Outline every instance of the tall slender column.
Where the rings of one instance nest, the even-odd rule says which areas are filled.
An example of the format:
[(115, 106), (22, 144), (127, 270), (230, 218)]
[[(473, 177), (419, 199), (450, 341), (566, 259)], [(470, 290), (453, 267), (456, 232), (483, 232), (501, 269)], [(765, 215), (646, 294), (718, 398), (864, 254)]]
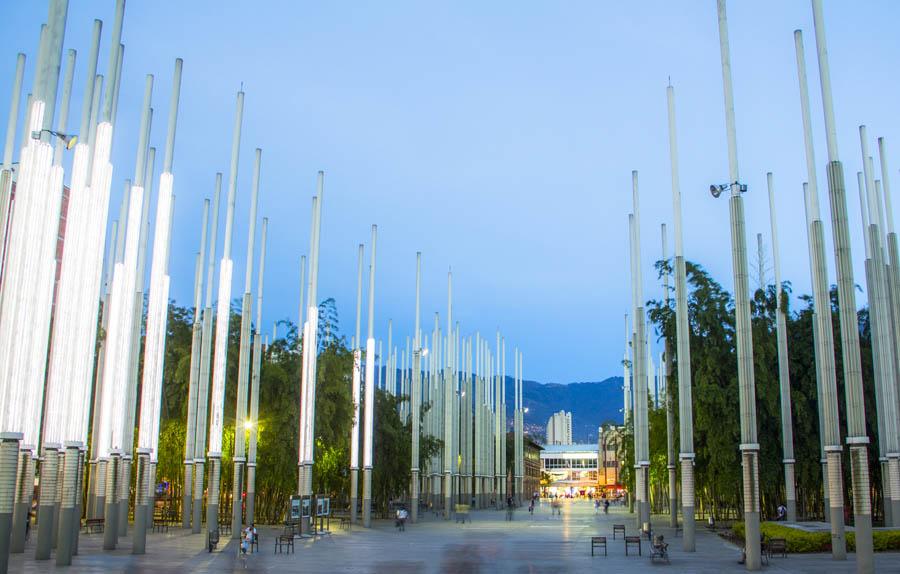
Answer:
[(360, 334), (363, 275), (364, 245), (359, 243), (358, 249), (357, 292), (355, 334), (353, 349), (352, 396), (354, 413), (351, 430), (350, 453), (350, 520), (351, 524), (357, 523), (357, 509), (359, 488), (358, 484), (359, 462), (360, 406), (361, 364)]
[[(847, 419), (847, 441), (850, 451), (857, 568), (858, 572), (873, 572), (873, 544), (871, 528), (871, 504), (867, 446), (869, 442), (866, 432), (857, 316), (843, 170), (838, 153), (829, 68), (821, 0), (812, 0), (813, 11), (829, 160), (827, 171), (832, 218), (832, 226), (837, 276)], [(841, 477), (831, 470), (831, 461), (839, 465), (840, 451), (827, 452), (831, 489), (832, 520), (837, 521), (835, 515), (837, 494), (844, 495), (837, 489)]]
[(452, 408), (454, 397), (454, 385), (452, 381), (452, 373), (450, 365), (452, 361), (452, 273), (448, 271), (447, 280), (447, 343), (448, 351), (445, 358), (445, 367), (443, 375), (443, 444), (443, 492), (444, 496), (443, 505), (443, 519), (449, 519), (452, 511), (452, 487), (451, 480), (453, 449), (452, 418)]
[(259, 189), (260, 167), (262, 149), (256, 148), (250, 209), (245, 276), (245, 287), (242, 304), (240, 348), (239, 352), (238, 385), (236, 403), (233, 481), (232, 504), (232, 539), (240, 540), (242, 528), (242, 517), (243, 470), (245, 461), (245, 422), (247, 414), (247, 405), (248, 385), (251, 367), (250, 362), (252, 297), (251, 293), (256, 219)]
[(263, 292), (268, 219), (263, 217), (261, 230), (258, 281), (257, 288), (257, 305), (256, 309), (257, 317), (253, 342), (253, 356), (250, 398), (250, 436), (247, 469), (246, 518), (248, 525), (253, 525), (255, 521), (255, 479), (257, 454), (259, 394), (260, 388), (260, 376), (262, 357), (262, 338), (261, 333)]
[(368, 315), (367, 313), (368, 331), (366, 346), (365, 414), (363, 465), (363, 523), (366, 528), (371, 527), (372, 481), (372, 475), (374, 436), (375, 378), (374, 372), (375, 364), (374, 312), (376, 257), (377, 226), (373, 224), (371, 240), (371, 260), (369, 272)]
[(412, 523), (416, 523), (418, 519), (419, 495), (419, 476), (420, 472), (419, 461), (420, 455), (419, 448), (420, 426), (421, 381), (420, 302), (421, 268), (421, 252), (416, 252), (415, 324), (414, 333), (414, 340), (412, 352), (412, 372), (410, 394), (410, 416), (412, 441), (411, 452), (410, 509)]
[(207, 456), (210, 464), (208, 486), (207, 511), (207, 533), (218, 530), (220, 482), (226, 377), (229, 331), (231, 289), (233, 262), (231, 258), (231, 249), (234, 213), (235, 206), (244, 96), (244, 91), (238, 91), (231, 155), (225, 225), (225, 234), (222, 258), (220, 262), (214, 355), (212, 375), (212, 389), (210, 401), (209, 444)]
[[(882, 213), (886, 214), (888, 256), (888, 284), (891, 295), (893, 334), (892, 338), (895, 355), (900, 362), (900, 250), (894, 224), (890, 185), (889, 170), (887, 165), (886, 148), (883, 138), (878, 138), (879, 155), (884, 196), (884, 208)], [(889, 524), (895, 527), (900, 526), (900, 454), (888, 458), (887, 464), (892, 481), (889, 486), (889, 493), (891, 510)], [(896, 407), (900, 417), (900, 382), (895, 387)]]
[[(840, 560), (846, 559), (846, 545), (843, 520), (843, 476), (837, 401), (837, 389), (830, 292), (827, 273), (823, 226), (820, 215), (814, 149), (813, 144), (804, 49), (801, 30), (796, 30), (794, 34), (798, 73), (808, 182), (804, 186), (804, 196), (806, 208), (814, 300), (814, 320), (813, 331), (815, 348), (821, 446), (821, 458), (823, 474), (825, 516), (831, 525), (833, 558)], [(828, 452), (836, 453), (829, 457)]]
[(783, 296), (782, 290), (774, 192), (772, 173), (768, 172), (767, 177), (775, 282), (776, 304), (776, 327), (779, 373), (780, 402), (781, 410), (783, 462), (784, 466), (785, 494), (788, 521), (793, 522), (797, 521), (796, 506), (796, 493), (794, 475), (794, 465), (793, 432), (790, 388), (789, 361), (787, 342), (787, 330), (786, 316), (782, 303)]
[[(668, 476), (670, 527), (676, 527), (678, 521), (677, 476), (675, 460), (674, 423), (674, 397), (668, 385), (672, 378), (672, 345), (668, 335), (664, 342), (664, 355), (661, 360), (660, 371), (664, 375), (666, 383), (665, 390), (665, 399), (667, 434), (667, 464)], [(670, 307), (669, 272), (668, 268), (663, 276), (664, 284), (664, 294), (666, 309)], [(661, 224), (662, 246), (663, 261), (668, 265), (666, 224)]]
[(757, 438), (752, 336), (748, 280), (745, 224), (738, 165), (731, 70), (725, 0), (718, 0), (717, 4), (725, 105), (726, 132), (728, 144), (732, 259), (735, 289), (736, 338), (738, 373), (739, 399), (741, 418), (741, 444), (743, 475), (743, 497), (745, 532), (746, 569), (751, 570), (760, 569), (759, 520), (759, 491), (758, 462), (759, 446)]
[(201, 350), (200, 363), (198, 369), (198, 381), (196, 425), (196, 432), (194, 444), (192, 523), (192, 533), (199, 534), (201, 530), (204, 483), (205, 456), (207, 444), (207, 422), (213, 334), (213, 294), (218, 228), (219, 207), (222, 184), (222, 174), (216, 172), (213, 201), (212, 218), (209, 237), (207, 278), (204, 310), (202, 315)]

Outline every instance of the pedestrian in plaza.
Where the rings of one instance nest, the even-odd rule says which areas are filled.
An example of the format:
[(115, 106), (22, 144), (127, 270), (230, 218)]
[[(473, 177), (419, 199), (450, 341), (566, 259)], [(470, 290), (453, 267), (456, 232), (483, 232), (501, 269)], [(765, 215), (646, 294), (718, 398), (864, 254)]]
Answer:
[(595, 515), (599, 514), (600, 503), (600, 499), (599, 498), (594, 500), (594, 504), (593, 504), (595, 512)]
[(783, 504), (779, 504), (777, 508), (777, 512), (776, 521), (785, 521), (786, 519), (786, 514), (787, 510), (785, 506)]
[(513, 521), (513, 515), (514, 505), (512, 497), (508, 495), (506, 503), (507, 513), (506, 519), (509, 521)]
[(399, 532), (405, 531), (405, 523), (408, 517), (408, 513), (405, 507), (400, 507), (396, 513), (396, 526)]
[(604, 513), (604, 514), (608, 514), (609, 504), (610, 506), (609, 500), (604, 499), (606, 500), (603, 501)]
[(529, 514), (533, 517), (535, 504), (535, 500), (533, 497), (530, 502), (528, 510), (529, 510)]

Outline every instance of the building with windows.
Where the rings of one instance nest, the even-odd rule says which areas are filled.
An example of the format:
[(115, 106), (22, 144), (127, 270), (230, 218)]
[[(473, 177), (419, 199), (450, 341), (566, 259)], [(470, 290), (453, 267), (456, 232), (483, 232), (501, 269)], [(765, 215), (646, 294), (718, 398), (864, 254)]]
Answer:
[(579, 444), (559, 445), (547, 444), (540, 453), (541, 470), (551, 476), (551, 482), (544, 490), (545, 495), (567, 496), (565, 495), (582, 496), (596, 492), (598, 485), (598, 464), (599, 452), (596, 444)]
[(540, 453), (544, 448), (525, 434), (523, 451), (524, 457), (523, 501), (536, 493), (540, 493), (541, 488), (540, 484), (542, 467)]
[(548, 421), (546, 435), (547, 445), (572, 445), (572, 413), (563, 410), (553, 414)]
[(624, 434), (622, 427), (611, 425), (601, 425), (598, 430), (598, 451), (599, 455), (598, 468), (598, 479), (600, 487), (604, 490), (620, 491), (624, 488), (620, 481), (621, 471), (620, 451)]

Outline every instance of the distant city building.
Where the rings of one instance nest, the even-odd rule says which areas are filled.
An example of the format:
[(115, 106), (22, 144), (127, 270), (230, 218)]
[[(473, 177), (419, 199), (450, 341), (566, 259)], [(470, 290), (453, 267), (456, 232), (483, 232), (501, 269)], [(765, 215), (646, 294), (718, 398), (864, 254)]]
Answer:
[(599, 453), (596, 443), (587, 444), (553, 445), (546, 445), (540, 453), (541, 470), (550, 475), (551, 481), (544, 491), (544, 495), (583, 495), (596, 492), (598, 485), (598, 463)]
[(619, 458), (619, 452), (623, 438), (623, 428), (612, 425), (601, 425), (598, 430), (598, 450), (599, 454), (598, 469), (598, 480), (601, 487), (617, 489), (622, 487), (620, 480), (621, 462)]
[(524, 458), (523, 501), (536, 492), (540, 492), (541, 469), (542, 469), (540, 453), (544, 449), (527, 435), (524, 438), (524, 446), (523, 450)]
[(547, 427), (546, 437), (548, 445), (572, 445), (572, 413), (562, 410), (551, 416), (548, 422)]

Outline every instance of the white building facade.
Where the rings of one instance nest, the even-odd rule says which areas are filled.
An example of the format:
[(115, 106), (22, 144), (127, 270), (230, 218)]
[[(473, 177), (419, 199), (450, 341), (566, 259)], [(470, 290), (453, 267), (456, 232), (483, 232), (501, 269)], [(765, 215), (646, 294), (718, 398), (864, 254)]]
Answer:
[(546, 435), (547, 445), (572, 445), (572, 414), (563, 410), (553, 414), (548, 421)]

